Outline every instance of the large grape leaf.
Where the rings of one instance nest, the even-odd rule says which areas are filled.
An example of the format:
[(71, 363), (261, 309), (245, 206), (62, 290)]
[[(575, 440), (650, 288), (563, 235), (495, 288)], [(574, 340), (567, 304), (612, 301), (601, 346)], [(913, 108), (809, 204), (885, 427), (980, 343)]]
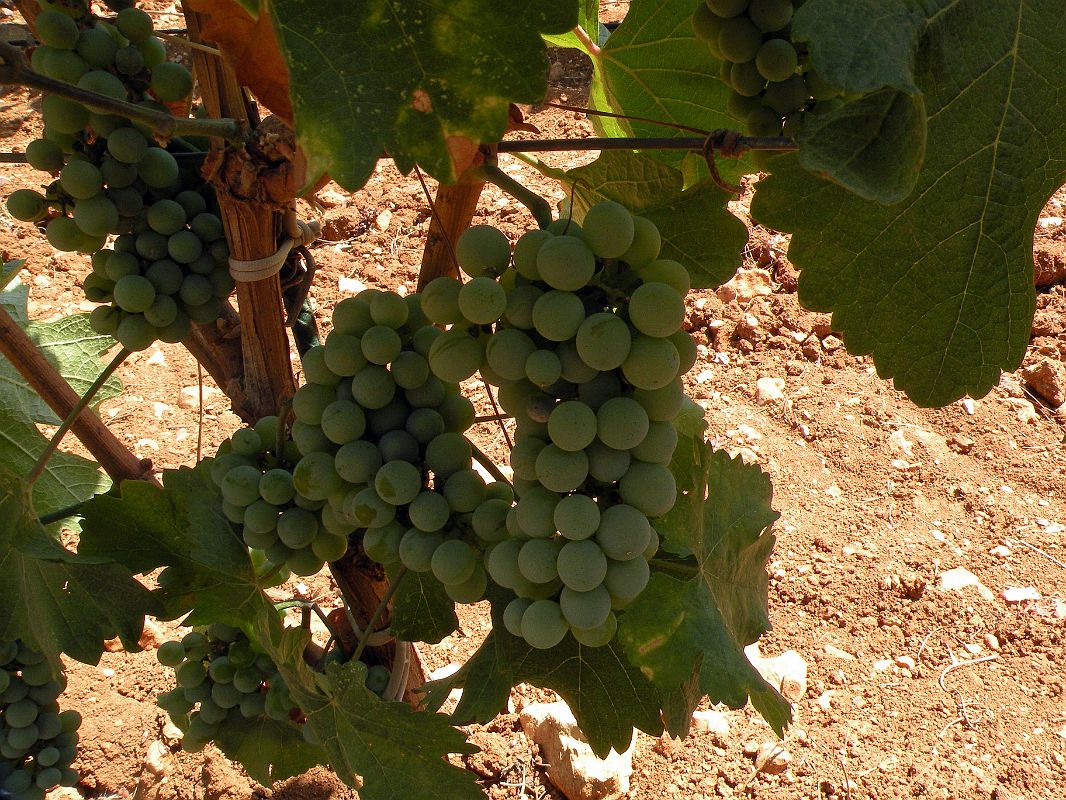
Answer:
[(403, 641), (437, 643), (457, 629), (459, 625), (455, 610), (455, 604), (448, 595), (443, 585), (430, 573), (420, 573), (408, 571), (402, 577), (392, 600), (390, 627), (396, 637)]
[(248, 719), (237, 714), (228, 718), (221, 727), (215, 742), (226, 756), (242, 765), (252, 778), (265, 786), (269, 786), (274, 782), (303, 774), (318, 764), (326, 763), (327, 759), (321, 748), (308, 742), (300, 729), (289, 720), (278, 721), (263, 717)]
[(1066, 72), (1059, 67), (1058, 54), (1066, 51), (1066, 27), (1061, 24), (1062, 4), (1056, 0), (1015, 0), (990, 4), (981, 0), (927, 0), (921, 4), (927, 23), (919, 50), (914, 80), (924, 94), (929, 123), (926, 161), (915, 191), (904, 201), (888, 208), (862, 199), (803, 171), (792, 156), (774, 159), (772, 176), (761, 182), (752, 206), (753, 216), (762, 223), (793, 234), (789, 256), (801, 270), (799, 297), (808, 308), (833, 312), (833, 324), (852, 353), (872, 355), (878, 371), (922, 406), (944, 405), (965, 395), (982, 396), (998, 383), (1001, 370), (1016, 370), (1027, 346), (1034, 307), (1032, 235), (1038, 215), (1049, 195), (1066, 180)]
[[(775, 539), (766, 531), (778, 516), (770, 506), (772, 491), (768, 477), (758, 469), (710, 448), (700, 439), (682, 437), (672, 467), (678, 482), (679, 500), (672, 511), (655, 527), (669, 544), (690, 550), (698, 566), (687, 575), (672, 562), (657, 569), (646, 589), (620, 618), (619, 637), (631, 661), (659, 688), (671, 698), (669, 719), (681, 727), (673, 733), (685, 733), (691, 711), (702, 693), (713, 701), (739, 708), (749, 700), (779, 734), (791, 719), (788, 703), (766, 682), (745, 656), (742, 649), (768, 630), (766, 564)], [(699, 696), (688, 687), (698, 674)], [(677, 706), (688, 706), (688, 714), (678, 713)]]
[(659, 692), (630, 663), (617, 643), (598, 648), (585, 647), (569, 636), (551, 650), (536, 649), (508, 632), (502, 621), (502, 609), (506, 602), (495, 598), (492, 604), (493, 629), (478, 650), (457, 673), (430, 685), (426, 703), (429, 708), (439, 707), (451, 689), (461, 686), (465, 688), (451, 719), (459, 724), (486, 723), (504, 711), (512, 686), (525, 683), (555, 691), (567, 702), (594, 752), (603, 759), (612, 748), (623, 753), (630, 745), (633, 727), (655, 736), (663, 731)]
[(119, 635), (127, 649), (137, 650), (145, 613), (158, 613), (157, 605), (149, 592), (118, 564), (79, 556), (67, 550), (39, 523), (26, 481), (20, 477), (26, 470), (16, 473), (5, 459), (0, 458), (0, 640), (21, 639), (57, 663), (60, 652), (86, 663), (97, 663), (102, 652), (104, 641)]
[(563, 33), (574, 27), (577, 18), (574, 0), (517, 0), (504, 4), (489, 0), (443, 3), (419, 0), (271, 0), (270, 6), (288, 64), (297, 138), (308, 159), (308, 182), (327, 172), (344, 187), (355, 190), (365, 183), (385, 150), (405, 173), (417, 164), (441, 181), (452, 182), (457, 178), (449, 145), (461, 140), (495, 142), (506, 132), (511, 102), (532, 103), (542, 99), (547, 89), (547, 58), (542, 33)]
[[(599, 0), (579, 0), (576, 24), (595, 42), (600, 46), (607, 39), (609, 32), (599, 21)], [(544, 40), (550, 44), (561, 47), (578, 49), (591, 56), (589, 49), (573, 30), (560, 34), (544, 34)]]
[(590, 206), (605, 199), (614, 200), (655, 223), (662, 236), (662, 257), (676, 260), (686, 266), (696, 289), (717, 286), (728, 281), (742, 262), (742, 251), (747, 241), (747, 227), (727, 210), (726, 203), (731, 197), (708, 180), (685, 190), (683, 173), (645, 154), (622, 151), (607, 151), (591, 164), (568, 171), (551, 173), (572, 188), (575, 213), (580, 219)]

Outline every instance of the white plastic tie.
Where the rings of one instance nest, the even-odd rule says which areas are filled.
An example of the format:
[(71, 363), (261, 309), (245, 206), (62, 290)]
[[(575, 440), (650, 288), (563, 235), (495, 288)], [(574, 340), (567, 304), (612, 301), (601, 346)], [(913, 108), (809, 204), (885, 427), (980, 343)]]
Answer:
[(253, 282), (266, 279), (279, 273), (292, 249), (309, 245), (318, 238), (321, 232), (321, 225), (316, 221), (306, 222), (294, 219), (286, 221), (287, 235), (275, 253), (263, 258), (252, 260), (242, 260), (229, 257), (229, 270), (233, 279), (238, 282)]

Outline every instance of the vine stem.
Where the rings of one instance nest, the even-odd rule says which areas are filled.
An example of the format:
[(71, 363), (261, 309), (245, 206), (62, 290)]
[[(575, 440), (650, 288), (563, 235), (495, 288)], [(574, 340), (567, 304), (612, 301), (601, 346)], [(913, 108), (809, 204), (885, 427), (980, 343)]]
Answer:
[(489, 456), (482, 451), (472, 442), (470, 442), (473, 458), (479, 462), (497, 481), (502, 482), (510, 486), (511, 482), (503, 474)]
[[(499, 153), (554, 152), (600, 150), (682, 150), (700, 152), (706, 151), (709, 143), (715, 149), (722, 150), (725, 144), (717, 138), (700, 137), (590, 137), (579, 139), (538, 139), (501, 141), (497, 146)], [(728, 149), (726, 155), (738, 157), (751, 150), (791, 152), (799, 150), (799, 145), (788, 137), (755, 137), (737, 135)]]
[(487, 163), (473, 169), (472, 174), (478, 178), (491, 183), (513, 197), (520, 202), (530, 211), (540, 228), (547, 228), (552, 222), (551, 207), (547, 201), (501, 170), (497, 165)]
[(352, 656), (352, 660), (358, 660), (366, 648), (375, 625), (384, 613), (403, 579), (408, 573), (408, 568), (404, 565), (397, 573), (368, 621), (362, 633)]
[(78, 514), (83, 506), (89, 501), (85, 500), (70, 505), (47, 514), (38, 517), (38, 522), (42, 527)]
[(6, 43), (0, 42), (0, 84), (21, 84), (45, 93), (61, 96), (106, 113), (121, 116), (149, 126), (157, 134), (166, 138), (188, 135), (195, 136), (212, 136), (235, 142), (244, 142), (244, 132), (242, 127), (235, 119), (214, 119), (178, 118), (164, 111), (158, 111), (96, 93), (40, 74), (28, 68), (19, 49)]
[(577, 25), (572, 31), (585, 48), (590, 56), (595, 57), (600, 55), (601, 49), (599, 46), (584, 29), (581, 25)]
[(71, 411), (55, 433), (29, 474), (27, 480), (28, 485), (32, 486), (44, 471), (48, 461), (58, 448), (65, 435), (70, 429), (81, 412), (85, 409), (111, 376), (132, 352), (126, 348), (122, 348), (104, 369)]

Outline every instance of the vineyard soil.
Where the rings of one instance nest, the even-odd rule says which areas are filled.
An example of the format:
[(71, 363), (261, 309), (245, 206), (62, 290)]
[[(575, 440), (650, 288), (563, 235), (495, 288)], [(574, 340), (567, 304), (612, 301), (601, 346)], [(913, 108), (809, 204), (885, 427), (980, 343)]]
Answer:
[[(749, 796), (759, 798), (1062, 798), (1066, 767), (1066, 417), (1053, 415), (1019, 376), (1007, 376), (989, 396), (938, 410), (921, 410), (875, 376), (871, 361), (846, 354), (827, 317), (800, 309), (783, 236), (756, 227), (738, 278), (717, 292), (693, 292), (686, 325), (700, 342), (700, 358), (687, 380), (689, 392), (707, 408), (712, 442), (762, 465), (774, 482), (778, 543), (771, 562), (770, 611), (774, 629), (760, 644), (766, 657), (794, 649), (808, 664), (805, 689), (795, 702), (795, 723), (784, 743), (788, 768), (778, 774), (756, 773), (752, 757), (774, 735), (752, 710), (724, 710), (728, 734), (694, 733), (684, 742), (637, 737), (632, 796), (643, 799)], [(153, 649), (181, 629), (168, 622), (145, 631), (146, 653), (109, 652), (96, 668), (69, 662), (70, 686), (64, 703), (83, 712), (80, 794), (85, 797), (301, 799), (356, 796), (322, 768), (268, 790), (258, 786), (210, 746), (200, 755), (182, 753), (153, 697), (171, 687)], [(355, 195), (329, 185), (322, 193), (324, 240), (314, 248), (319, 267), (313, 291), (322, 323), (335, 303), (364, 285), (413, 292), (429, 213), (419, 183), (383, 162), (369, 184)], [(130, 448), (162, 469), (192, 463), (200, 445), (206, 454), (240, 425), (223, 396), (206, 378), (199, 419), (196, 363), (181, 347), (164, 345), (133, 355), (120, 370), (126, 393), (103, 404), (102, 417)], [(1066, 392), (1066, 192), (1045, 208), (1037, 237), (1037, 256), (1057, 285), (1042, 287), (1027, 366), (1040, 366), (1032, 382), (1043, 392)], [(54, 253), (40, 235), (1, 214), (0, 255), (25, 259), (31, 318), (46, 319), (90, 309), (77, 285), (89, 268), (87, 257)], [(491, 798), (557, 797), (514, 712), (470, 733), (482, 751), (466, 759)], [(39, 96), (15, 89), (2, 95), (0, 150), (19, 151), (39, 133)], [(430, 671), (465, 660), (488, 630), (487, 610), (461, 610), (462, 630), (422, 653)], [(475, 223), (494, 224), (513, 238), (533, 224), (524, 207), (491, 187), (482, 197)], [(588, 75), (578, 58), (554, 53), (552, 100), (582, 105)], [(587, 120), (571, 112), (535, 107), (526, 117), (548, 137), (591, 134)], [(512, 157), (500, 157), (501, 168), (554, 201), (564, 194)], [(29, 167), (5, 164), (0, 180), (3, 195), (40, 184)], [(484, 423), (473, 430), (477, 443), (499, 461), (506, 451), (499, 427)], [(328, 605), (335, 594), (327, 576), (319, 575), (304, 590)], [(523, 686), (513, 696), (514, 708), (555, 697)], [(946, 590), (957, 569), (969, 570), (981, 585)], [(1002, 592), (1012, 587), (1034, 589), (1041, 599), (1009, 602)], [(779, 378), (780, 398), (759, 397), (761, 378)], [(480, 413), (492, 413), (482, 389), (466, 386)], [(588, 159), (559, 154), (545, 160), (567, 168)], [(160, 28), (180, 25), (177, 15), (160, 13)], [(751, 185), (733, 210), (744, 216)]]

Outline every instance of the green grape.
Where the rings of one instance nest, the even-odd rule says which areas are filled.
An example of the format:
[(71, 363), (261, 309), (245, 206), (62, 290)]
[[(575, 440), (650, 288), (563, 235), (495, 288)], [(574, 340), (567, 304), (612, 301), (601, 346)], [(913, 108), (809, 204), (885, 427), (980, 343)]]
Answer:
[(644, 557), (636, 557), (623, 561), (609, 561), (604, 581), (604, 585), (610, 594), (612, 601), (612, 605), (616, 608), (621, 608), (627, 605), (639, 595), (648, 584), (650, 576), (650, 570), (647, 562)]
[(78, 200), (86, 200), (99, 194), (103, 184), (103, 178), (98, 168), (86, 161), (76, 160), (69, 163), (61, 171), (59, 181), (64, 191), (72, 197)]
[(208, 667), (208, 675), (215, 683), (229, 683), (233, 678), (236, 672), (236, 668), (227, 656), (219, 656), (211, 661)]
[(24, 728), (30, 725), (37, 719), (38, 713), (38, 704), (27, 698), (10, 704), (6, 708), (4, 712), (4, 720), (11, 728)]
[(553, 444), (549, 444), (541, 450), (536, 459), (537, 477), (541, 484), (551, 491), (563, 493), (576, 489), (588, 477), (588, 458), (583, 450), (573, 451), (564, 450)]
[(192, 74), (183, 66), (175, 62), (163, 62), (152, 69), (151, 86), (153, 92), (162, 102), (177, 102), (185, 99), (191, 94), (193, 85)]
[(345, 513), (367, 527), (381, 527), (391, 522), (396, 517), (396, 508), (392, 505), (378, 496), (373, 488), (367, 488), (357, 492), (351, 493), (345, 502)]
[(104, 30), (99, 28), (81, 30), (76, 48), (78, 54), (92, 67), (96, 69), (106, 69), (111, 66), (118, 48), (118, 44), (114, 38)]
[(428, 362), (422, 354), (411, 350), (405, 350), (397, 355), (392, 361), (390, 369), (397, 386), (404, 389), (417, 389), (424, 384), (430, 376), (430, 371)]
[(770, 83), (764, 97), (764, 103), (780, 115), (784, 116), (792, 113), (802, 108), (810, 95), (803, 77), (798, 74), (793, 74), (784, 81)]
[(560, 501), (560, 495), (546, 488), (538, 486), (522, 494), (515, 508), (516, 518), (518, 524), (523, 533), (532, 538), (549, 538), (555, 533), (554, 514), (555, 509)]
[(571, 215), (568, 213), (553, 221), (545, 230), (550, 233), (556, 236), (569, 236), (581, 239), (583, 235), (582, 226), (574, 220)]
[(521, 626), (522, 618), (525, 612), (533, 602), (525, 598), (513, 598), (504, 609), (503, 618), (504, 626), (509, 633), (516, 637), (522, 637), (522, 630)]
[[(128, 99), (126, 88), (122, 81), (112, 74), (104, 70), (96, 69), (85, 73), (76, 84), (78, 88), (106, 97), (123, 101)], [(85, 107), (91, 112), (106, 113), (106, 110), (87, 102)]]
[(539, 297), (533, 306), (532, 319), (536, 331), (547, 340), (558, 342), (562, 342), (574, 337), (585, 318), (585, 309), (580, 297), (570, 292), (552, 290)]
[(375, 365), (368, 365), (362, 369), (353, 377), (351, 391), (354, 400), (366, 409), (375, 409), (384, 408), (395, 397), (395, 383), (389, 371), (383, 367)]
[(756, 97), (766, 88), (767, 80), (757, 67), (755, 61), (730, 64), (725, 61), (728, 71), (727, 82), (736, 93), (748, 97)]
[(399, 523), (391, 523), (383, 527), (368, 529), (363, 535), (363, 548), (369, 558), (383, 564), (392, 564), (399, 562), (399, 549), (400, 543), (406, 531)]
[(725, 60), (736, 63), (741, 63), (753, 60), (762, 42), (762, 33), (744, 14), (729, 19), (723, 23), (718, 38), (718, 48)]
[(175, 263), (167, 259), (162, 259), (151, 264), (146, 271), (144, 276), (154, 287), (158, 294), (171, 295), (178, 293), (182, 286), (184, 277), (181, 268)]
[(641, 405), (630, 397), (615, 397), (606, 401), (596, 412), (597, 434), (600, 440), (609, 447), (618, 450), (628, 450), (637, 446), (644, 440), (649, 428), (649, 421), (647, 413)]
[(693, 31), (697, 39), (701, 40), (711, 48), (712, 55), (719, 59), (718, 39), (724, 19), (716, 14), (703, 2), (699, 2), (693, 14), (691, 22)]
[(504, 328), (498, 330), (488, 341), (485, 351), (485, 358), (490, 368), (506, 380), (517, 381), (525, 377), (526, 373), (525, 367), (527, 360), (536, 350), (536, 345), (530, 337), (522, 331), (515, 328)]
[(241, 506), (247, 506), (259, 499), (259, 492), (258, 488), (261, 477), (261, 471), (256, 467), (246, 463), (236, 465), (227, 471), (222, 478), (219, 487), (224, 498), (227, 502)]
[(778, 31), (786, 27), (792, 19), (793, 11), (793, 0), (750, 0), (748, 11), (749, 18), (764, 32), (768, 33)]
[(142, 42), (136, 42), (134, 43), (144, 59), (146, 68), (150, 69), (154, 69), (165, 61), (167, 56), (165, 47), (160, 39), (153, 35)]
[(436, 437), (427, 445), (425, 455), (425, 463), (434, 473), (438, 479), (446, 479), (457, 472), (470, 466), (472, 454), (471, 445), (462, 435), (454, 432), (448, 432)]
[(224, 227), (220, 218), (216, 214), (205, 212), (201, 212), (194, 215), (189, 214), (191, 231), (205, 242), (213, 242), (221, 240), (224, 236)]
[(408, 510), (408, 516), (412, 524), (421, 531), (431, 533), (439, 531), (444, 528), (451, 516), (452, 510), (446, 498), (438, 492), (426, 490), (420, 492), (410, 503)]
[(510, 244), (506, 236), (499, 230), (489, 225), (475, 225), (463, 232), (456, 243), (455, 252), (457, 261), (462, 271), (472, 278), (477, 278), (487, 274), (500, 274), (507, 268), (511, 254)]
[(31, 773), (28, 770), (16, 769), (3, 780), (2, 787), (6, 793), (10, 792), (13, 795), (20, 794), (29, 790), (33, 780)]
[(549, 434), (554, 445), (566, 451), (581, 451), (590, 444), (596, 436), (597, 428), (597, 414), (583, 402), (575, 400), (561, 403), (552, 411), (547, 422)]
[(685, 317), (685, 307), (683, 298), (672, 285), (652, 281), (644, 283), (635, 290), (631, 296), (628, 309), (630, 320), (638, 331), (652, 337), (667, 337), (680, 329)]
[(452, 394), (445, 397), (439, 408), (439, 412), (444, 422), (445, 430), (453, 432), (462, 432), (470, 428), (474, 422), (475, 414), (473, 405), (467, 398), (460, 394)]
[(714, 13), (718, 16), (724, 18), (730, 18), (735, 17), (743, 13), (749, 7), (749, 0), (706, 0), (706, 6)]
[(294, 575), (304, 577), (315, 575), (320, 571), (324, 565), (323, 559), (316, 555), (310, 546), (296, 551), (291, 554), (287, 561), (287, 565)]
[(659, 421), (650, 423), (647, 436), (632, 451), (632, 457), (643, 462), (662, 464), (669, 464), (672, 458), (678, 442), (678, 433), (674, 425), (668, 422)]
[(116, 282), (114, 289), (115, 304), (124, 311), (131, 313), (138, 313), (143, 312), (150, 308), (155, 300), (156, 296), (155, 288), (148, 279), (139, 275), (127, 275)]
[(435, 533), (429, 533), (413, 528), (406, 532), (400, 542), (399, 551), (400, 560), (403, 565), (416, 572), (427, 572), (431, 570), (433, 556), (443, 542), (442, 536)]
[[(363, 354), (361, 340), (355, 337), (335, 330), (328, 335), (324, 348), (323, 357), (325, 366), (336, 376), (347, 377), (353, 376), (365, 367), (368, 362)], [(318, 381), (325, 384), (327, 381)]]
[(181, 230), (169, 237), (167, 241), (167, 252), (172, 259), (182, 264), (189, 264), (197, 260), (203, 252), (203, 244), (201, 240), (194, 232), (187, 230)]
[(175, 670), (175, 676), (178, 686), (187, 689), (196, 687), (203, 683), (206, 678), (207, 672), (202, 662), (198, 660), (188, 660), (179, 665)]
[[(776, 82), (786, 81), (795, 73), (798, 66), (798, 56), (795, 48), (789, 40), (777, 38), (769, 40), (762, 44), (756, 56), (755, 63), (759, 75), (767, 81)], [(791, 8), (790, 3), (785, 4)], [(749, 94), (757, 94), (756, 91)]]
[(88, 199), (82, 200), (76, 204), (73, 217), (79, 228), (91, 236), (105, 236), (118, 230), (119, 224), (119, 212), (114, 203), (103, 194), (98, 194)]
[(661, 247), (661, 235), (656, 225), (645, 217), (633, 216), (634, 236), (630, 247), (618, 258), (635, 268), (640, 268), (654, 261), (659, 255)]
[(528, 480), (536, 480), (535, 462), (537, 457), (547, 442), (531, 437), (517, 438), (515, 444), (510, 453), (510, 465), (516, 476)]
[[(552, 385), (560, 379), (562, 372), (562, 364), (557, 354), (549, 350), (534, 350), (526, 359), (524, 363), (524, 372), (529, 381), (542, 388)], [(491, 341), (486, 354), (491, 352)]]
[(151, 17), (145, 12), (135, 7), (129, 7), (120, 11), (115, 18), (114, 22), (120, 33), (132, 42), (139, 43), (146, 41), (153, 35), (153, 25)]
[(608, 558), (618, 561), (639, 557), (647, 546), (651, 532), (651, 527), (645, 515), (639, 509), (623, 503), (610, 506), (602, 512), (600, 525), (594, 537)]
[[(43, 132), (43, 137), (47, 140), (52, 142), (61, 148), (65, 155), (74, 155), (76, 140), (73, 134), (60, 132), (46, 123)], [(42, 103), (42, 109), (49, 98), (54, 96), (48, 96)]]
[(623, 501), (634, 506), (649, 517), (657, 517), (666, 513), (673, 507), (677, 496), (675, 479), (669, 469), (664, 465), (634, 461), (620, 482), (619, 489)]
[(361, 407), (351, 400), (341, 399), (333, 402), (322, 411), (320, 422), (323, 433), (335, 444), (342, 445), (352, 442), (362, 436), (366, 428), (366, 417)]
[(559, 644), (565, 636), (568, 630), (568, 625), (562, 614), (559, 604), (553, 600), (535, 600), (523, 613), (521, 629), (523, 638), (533, 647), (539, 649), (549, 649)]
[(244, 510), (243, 521), (246, 537), (246, 543), (250, 546), (254, 546), (247, 534), (255, 534), (255, 541), (268, 546), (273, 543), (280, 511), (277, 506), (260, 499), (255, 501)]
[(368, 362), (380, 365), (385, 365), (392, 361), (402, 351), (402, 342), (398, 333), (393, 328), (383, 325), (374, 325), (365, 332), (361, 340), (361, 352)]
[(519, 274), (531, 280), (539, 280), (541, 276), (537, 267), (537, 257), (542, 244), (555, 237), (546, 230), (534, 229), (523, 234), (517, 241), (515, 245), (513, 258), (515, 267)]
[(26, 150), (27, 162), (37, 170), (54, 173), (62, 169), (64, 162), (63, 150), (53, 142), (46, 139), (36, 139), (28, 144)]
[(577, 541), (568, 541), (559, 551), (557, 565), (559, 576), (565, 585), (577, 591), (590, 591), (602, 583), (607, 571), (607, 558), (598, 543), (592, 539)]
[(381, 665), (373, 665), (368, 669), (365, 684), (367, 689), (380, 696), (387, 688), (391, 679), (391, 673), (388, 668)]
[(563, 588), (560, 594), (559, 601), (563, 616), (572, 628), (578, 628), (587, 630), (597, 628), (605, 623), (611, 613), (611, 596), (608, 591), (602, 584), (589, 591), (577, 591), (567, 586)]
[(411, 411), (405, 423), (405, 430), (420, 444), (428, 444), (435, 437), (445, 432), (446, 428), (444, 419), (440, 413), (429, 408), (419, 408)]
[(36, 191), (28, 189), (20, 189), (12, 193), (7, 200), (6, 207), (11, 216), (18, 220), (26, 222), (33, 222), (43, 219), (47, 213), (47, 205), (44, 197)]
[(61, 755), (59, 749), (53, 746), (49, 746), (42, 749), (38, 754), (36, 760), (41, 766), (48, 767), (54, 766), (60, 759)]
[(35, 23), (37, 37), (44, 44), (61, 50), (71, 50), (75, 48), (79, 37), (79, 29), (71, 17), (59, 11), (50, 9), (42, 12), (37, 16)]
[(325, 452), (314, 452), (306, 455), (297, 463), (293, 471), (293, 480), (297, 493), (307, 499), (314, 501), (323, 501), (336, 492), (344, 488), (343, 481), (336, 471), (333, 456)]
[(471, 526), (477, 536), (482, 540), (488, 542), (500, 541), (506, 537), (505, 521), (511, 506), (510, 501), (500, 498), (489, 497), (486, 491), (486, 500), (476, 508), (472, 515)]
[(374, 487), (379, 497), (393, 505), (405, 505), (413, 501), (418, 495), (422, 488), (422, 477), (417, 467), (412, 464), (402, 461), (395, 460), (384, 463), (374, 476)]
[(89, 322), (90, 327), (93, 331), (102, 335), (112, 335), (116, 332), (121, 320), (121, 312), (111, 306), (99, 306), (90, 313)]
[(509, 292), (507, 308), (504, 313), (504, 317), (513, 327), (528, 330), (533, 328), (533, 309), (538, 299), (543, 295), (543, 291), (534, 285), (516, 286)]
[(298, 507), (286, 509), (279, 517), (277, 523), (277, 531), (280, 541), (287, 547), (293, 550), (297, 550), (308, 546), (319, 532), (319, 523), (314, 513)]
[(441, 543), (433, 553), (431, 559), (431, 569), (435, 577), (443, 584), (449, 586), (462, 584), (474, 574), (478, 565), (478, 556), (475, 550), (464, 541), (453, 539)]
[(485, 493), (485, 484), (479, 473), (472, 469), (461, 469), (448, 476), (444, 484), (443, 494), (451, 509), (457, 513), (468, 513), (473, 511), (484, 501)]
[[(191, 321), (202, 325), (210, 323), (217, 319), (220, 313), (222, 305), (221, 301), (217, 298), (213, 296), (209, 296), (205, 302), (197, 304), (188, 303), (183, 296), (183, 309)], [(188, 277), (200, 277), (202, 276), (186, 276)]]
[(669, 259), (658, 259), (641, 268), (638, 273), (642, 283), (658, 283), (665, 284), (673, 288), (683, 298), (689, 291), (691, 287), (691, 277), (687, 269), (679, 262)]
[(577, 541), (587, 539), (595, 533), (600, 525), (601, 515), (600, 509), (594, 500), (586, 495), (574, 494), (561, 499), (554, 509), (553, 520), (555, 528), (567, 539)]
[(297, 390), (292, 399), (292, 408), (296, 419), (305, 423), (315, 425), (320, 424), (324, 411), (335, 400), (336, 394), (333, 387), (320, 384), (306, 384)]
[(205, 212), (207, 207), (206, 202), (200, 192), (191, 190), (184, 190), (174, 197), (174, 201), (181, 205), (188, 219), (194, 219), (196, 216)]
[(65, 217), (56, 217), (49, 221), (46, 227), (46, 236), (49, 243), (57, 250), (68, 252), (77, 250), (83, 234), (72, 219)]
[(496, 280), (483, 275), (472, 279), (462, 286), (456, 299), (461, 313), (465, 319), (475, 324), (490, 324), (497, 321), (503, 314), (507, 305), (507, 297), (505, 291)]
[(120, 323), (114, 335), (115, 339), (125, 348), (134, 352), (146, 349), (156, 340), (156, 329), (140, 315), (131, 315), (124, 318)]
[(139, 74), (145, 67), (145, 60), (143, 56), (137, 48), (133, 46), (126, 46), (118, 49), (115, 54), (114, 61), (116, 69), (125, 76), (133, 76)]
[(607, 618), (603, 624), (593, 629), (584, 629), (571, 626), (571, 633), (580, 644), (590, 647), (601, 647), (607, 645), (615, 636), (618, 623), (614, 612), (608, 614)]
[(597, 258), (620, 258), (632, 245), (635, 234), (635, 226), (633, 216), (625, 207), (614, 201), (603, 201), (591, 207), (586, 214), (582, 222), (584, 239)]
[(147, 221), (152, 230), (165, 236), (169, 236), (184, 228), (187, 220), (184, 208), (174, 200), (162, 199), (155, 202), (148, 210)]
[(646, 336), (638, 336), (633, 342), (629, 355), (621, 368), (627, 381), (638, 389), (652, 390), (664, 387), (677, 377), (680, 364), (680, 357), (675, 346), (669, 339), (657, 338)]
[(458, 302), (458, 298), (463, 285), (457, 280), (447, 276), (436, 278), (425, 286), (421, 293), (421, 307), (423, 312), (430, 321), (437, 324), (457, 324), (463, 322), (463, 315)]
[(589, 245), (582, 239), (569, 236), (559, 236), (544, 242), (537, 253), (537, 269), (542, 280), (554, 289), (570, 292), (580, 289), (587, 285), (596, 270), (596, 257)]
[[(107, 137), (107, 148), (109, 153), (117, 162), (130, 165), (138, 165), (147, 155), (149, 148), (149, 143), (143, 134), (134, 128), (120, 128)], [(156, 159), (162, 159), (161, 155), (152, 157)]]
[(691, 370), (697, 360), (698, 352), (696, 344), (692, 337), (685, 330), (680, 330), (673, 334), (668, 338), (674, 346), (679, 355), (679, 374), (685, 374)]
[(163, 188), (173, 185), (179, 178), (179, 168), (174, 156), (162, 148), (154, 147), (148, 147), (138, 163), (138, 174), (141, 180), (148, 186), (152, 188)]
[(557, 560), (561, 545), (557, 539), (530, 539), (523, 543), (518, 555), (518, 567), (521, 574), (525, 579), (538, 584), (548, 583), (558, 579)]
[(468, 335), (464, 330), (452, 328), (436, 338), (430, 349), (428, 360), (431, 369), (435, 376), (448, 383), (458, 383), (470, 377), (481, 367), (484, 357), (482, 346), (478, 340)]
[(382, 464), (382, 459), (379, 449), (373, 444), (366, 441), (357, 440), (343, 445), (336, 453), (334, 466), (340, 476), (346, 481), (353, 484), (360, 484), (367, 483)]
[(371, 318), (375, 323), (397, 329), (404, 325), (407, 321), (410, 313), (407, 301), (402, 297), (392, 292), (383, 292), (370, 299), (369, 305)]
[(47, 138), (50, 130), (56, 133), (79, 133), (88, 123), (88, 110), (80, 103), (55, 95), (46, 95), (45, 99), (41, 101), (41, 112), (45, 122), (45, 134)]
[(301, 361), (305, 382), (331, 386), (335, 386), (338, 382), (338, 376), (330, 370), (325, 361), (325, 345), (314, 345), (302, 354)]
[[(321, 532), (313, 541), (311, 547), (311, 553), (319, 563), (318, 567), (313, 571), (317, 573), (323, 563), (330, 563), (341, 559), (348, 550), (348, 535), (356, 529), (355, 525), (346, 524), (335, 533), (327, 529)], [(323, 509), (324, 515), (328, 509)]]
[(178, 293), (186, 307), (193, 307), (202, 305), (212, 299), (213, 295), (210, 281), (202, 275), (192, 274), (185, 274)]
[(629, 353), (631, 340), (629, 328), (623, 320), (612, 313), (600, 312), (590, 316), (582, 322), (577, 332), (575, 342), (578, 354), (583, 362), (596, 370), (607, 371), (615, 369), (622, 365)]
[(140, 218), (144, 209), (144, 202), (142, 194), (132, 187), (118, 188), (109, 188), (105, 191), (106, 196), (116, 208), (119, 218), (116, 222), (116, 226), (120, 226), (125, 222)]

